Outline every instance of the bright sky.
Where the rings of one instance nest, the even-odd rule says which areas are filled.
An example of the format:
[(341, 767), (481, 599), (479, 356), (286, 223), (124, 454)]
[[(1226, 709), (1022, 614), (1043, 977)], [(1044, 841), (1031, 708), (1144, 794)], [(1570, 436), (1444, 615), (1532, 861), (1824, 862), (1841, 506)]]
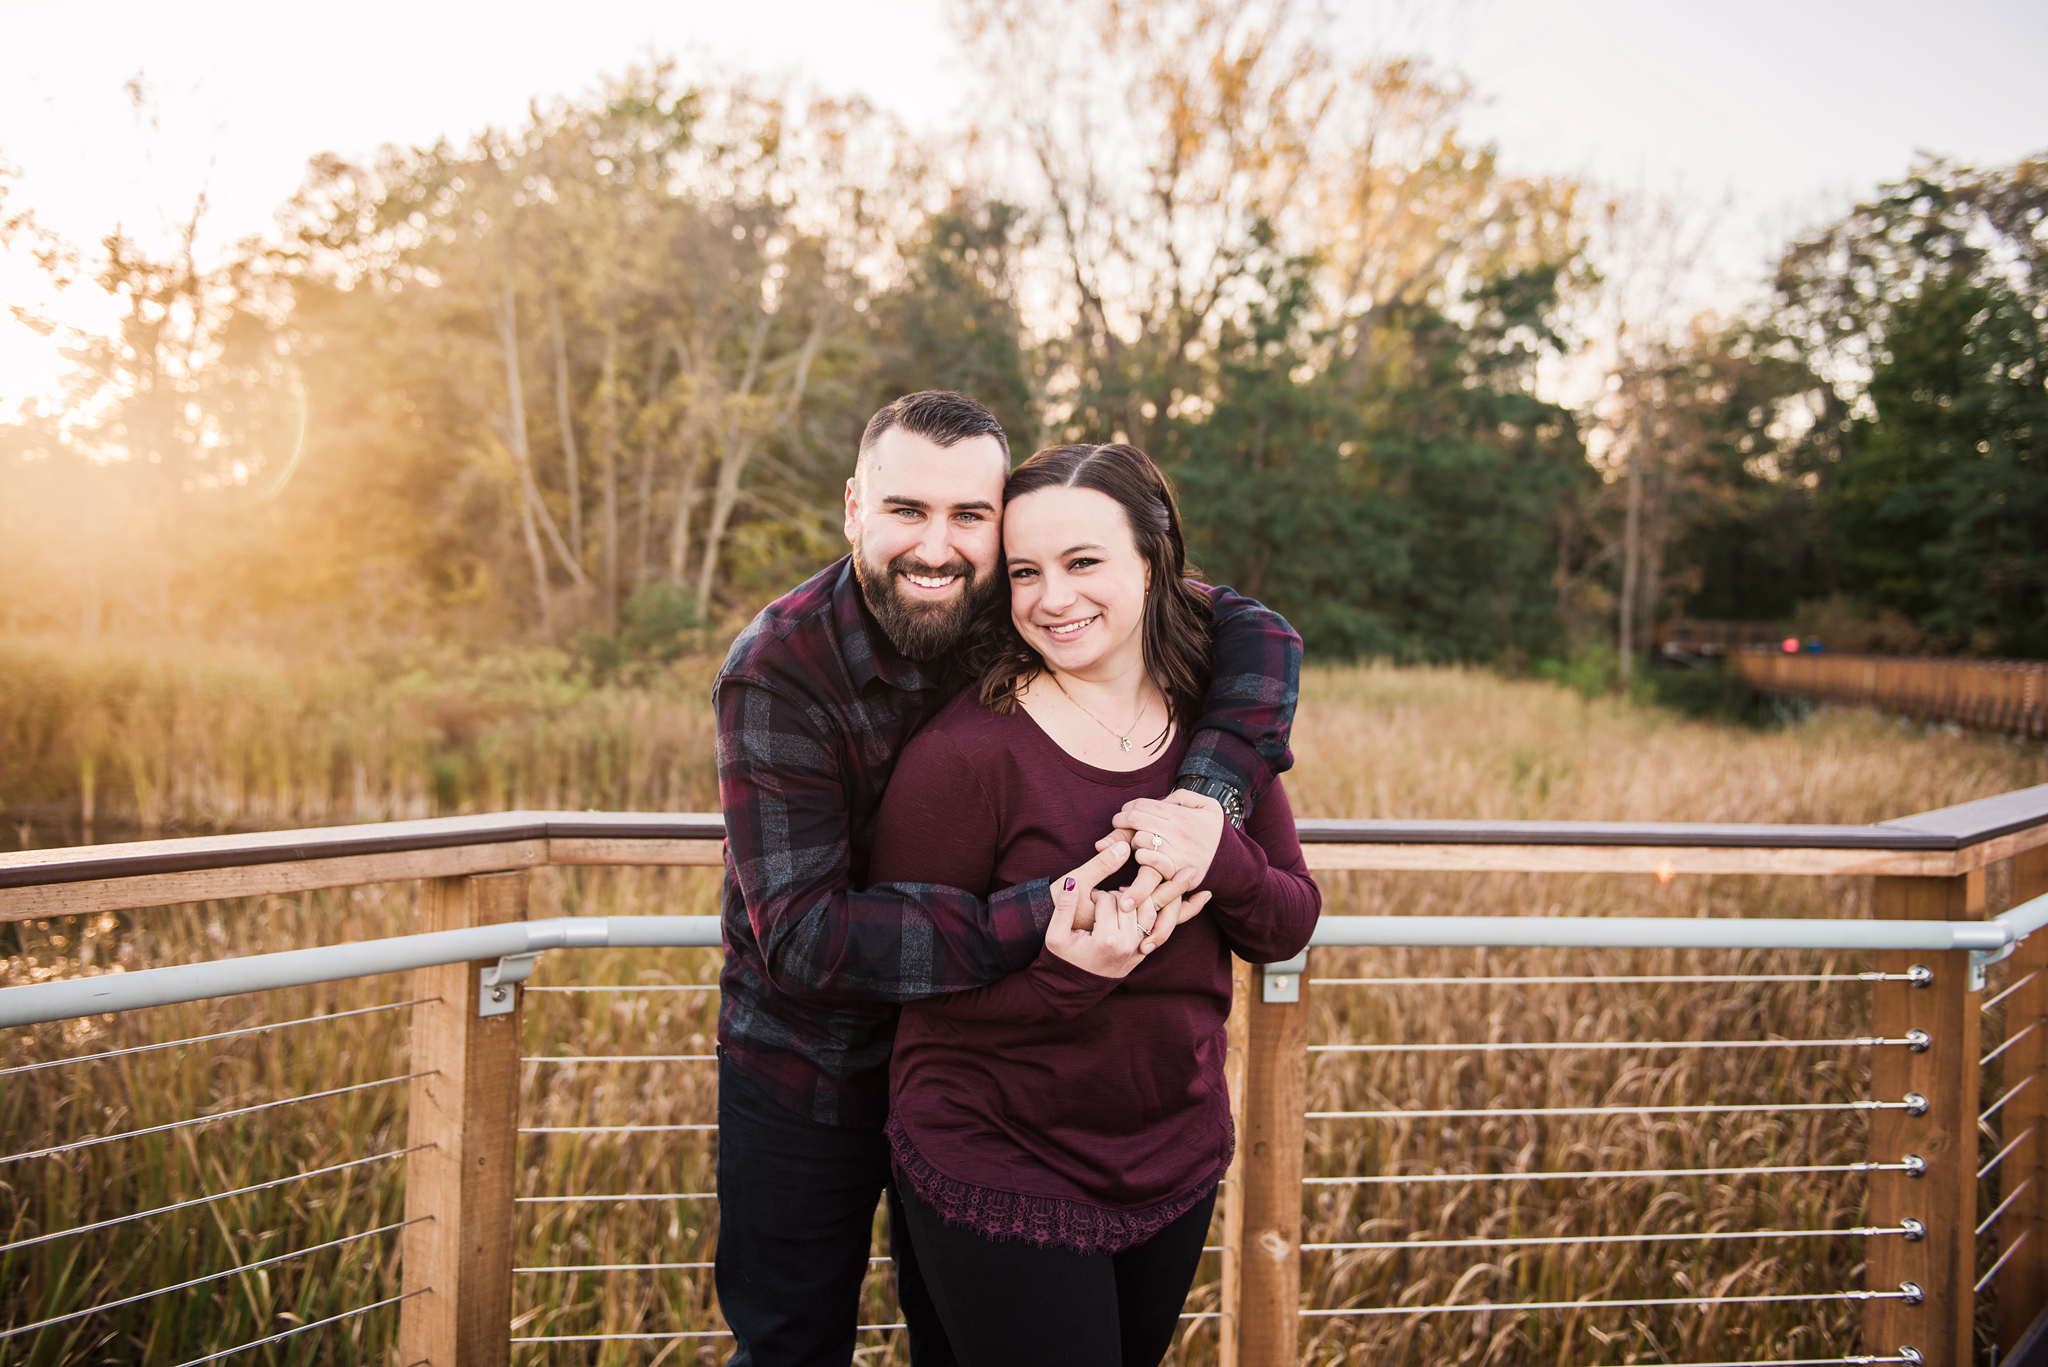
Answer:
[[(859, 94), (934, 132), (962, 120), (976, 93), (958, 65), (943, 0), (585, 0), (580, 5), (374, 0), (315, 10), (242, 0), (104, 0), (95, 6), (0, 0), (0, 162), (18, 173), (7, 208), (32, 207), (45, 227), (87, 244), (117, 225), (159, 248), (205, 190), (204, 255), (271, 226), (271, 212), (297, 188), (307, 158), (323, 150), (362, 157), (384, 143), (424, 143), (518, 120), (530, 99), (577, 93), (650, 53), (792, 78), (832, 94)], [(1722, 278), (1758, 271), (1785, 232), (1838, 210), (1927, 150), (1985, 164), (2048, 149), (2048, 7), (2035, 0), (1720, 0), (1710, 5), (1614, 0), (1470, 0), (1445, 6), (1334, 0), (1352, 40), (1373, 44), (1389, 12), (1439, 56), (1462, 66), (1488, 100), (1470, 129), (1497, 142), (1511, 168), (1592, 175), (1605, 182), (1731, 204), (1716, 252)], [(53, 383), (60, 364), (49, 343), (0, 316), (0, 420)], [(20, 260), (0, 261), (0, 302), (33, 302), (80, 326), (104, 325), (83, 293), (52, 302)], [(125, 87), (137, 78), (146, 97), (140, 114)], [(1733, 303), (1740, 280), (1715, 285)]]

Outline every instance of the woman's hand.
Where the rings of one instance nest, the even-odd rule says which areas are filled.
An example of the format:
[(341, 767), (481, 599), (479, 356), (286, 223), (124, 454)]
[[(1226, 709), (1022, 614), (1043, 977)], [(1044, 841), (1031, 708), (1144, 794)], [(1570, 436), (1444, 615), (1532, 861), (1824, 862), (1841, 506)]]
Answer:
[(1137, 911), (1113, 892), (1097, 892), (1096, 884), (1125, 863), (1131, 848), (1122, 842), (1112, 842), (1109, 847), (1072, 873), (1053, 882), (1054, 913), (1046, 934), (1046, 947), (1058, 957), (1099, 977), (1122, 978), (1145, 957), (1140, 947), (1146, 938), (1139, 926)]
[(1134, 911), (1124, 909), (1114, 893), (1090, 892), (1094, 915), (1092, 930), (1077, 930), (1071, 912), (1063, 916), (1057, 909), (1047, 931), (1046, 946), (1056, 956), (1099, 977), (1123, 978), (1146, 957), (1140, 947), (1145, 938)]

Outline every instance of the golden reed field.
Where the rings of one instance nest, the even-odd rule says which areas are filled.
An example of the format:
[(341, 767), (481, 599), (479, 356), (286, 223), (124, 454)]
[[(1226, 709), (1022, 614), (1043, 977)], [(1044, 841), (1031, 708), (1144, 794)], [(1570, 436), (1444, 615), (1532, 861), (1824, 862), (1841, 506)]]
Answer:
[[(284, 1023), (406, 1001), (405, 982), (373, 980), (6, 1033), (0, 1049), (0, 1265), (0, 1330), (227, 1270), (232, 1276), (0, 1341), (0, 1363), (180, 1362), (397, 1295), (397, 1235), (357, 1236), (400, 1219), (407, 1061), (402, 1009), (287, 1027)], [(703, 810), (715, 805), (702, 662), (614, 688), (575, 682), (547, 655), (402, 673), (287, 666), (253, 655), (136, 656), (0, 642), (0, 793), (13, 846), (76, 842), (88, 790), (98, 838), (337, 823), (509, 808)], [(1860, 1286), (1858, 1238), (1588, 1243), (1587, 1237), (1859, 1224), (1859, 1179), (1734, 1177), (1530, 1183), (1483, 1179), (1499, 1172), (1841, 1163), (1864, 1158), (1864, 1121), (1853, 1114), (1755, 1112), (1700, 1121), (1605, 1117), (1309, 1123), (1309, 1175), (1464, 1173), (1429, 1185), (1308, 1186), (1306, 1241), (1565, 1236), (1573, 1243), (1309, 1254), (1306, 1303), (1322, 1308), (1834, 1290)], [(1865, 822), (2048, 781), (2042, 749), (1836, 712), (1775, 732), (1733, 728), (1473, 670), (1317, 668), (1306, 677), (1289, 788), (1303, 816)], [(711, 1190), (712, 1134), (683, 1128), (645, 1135), (526, 1134), (520, 1187), (521, 1205), (520, 1269), (668, 1263), (659, 1271), (520, 1271), (516, 1336), (716, 1331), (709, 1270), (716, 1207), (690, 1195)], [(1865, 997), (1855, 982), (1315, 986), (1312, 1043), (1842, 1037), (1864, 1033)], [(529, 995), (521, 1126), (708, 1125), (715, 1113), (708, 1062), (559, 1062), (561, 1056), (710, 1054), (716, 957), (703, 951), (547, 955), (537, 986), (648, 988)], [(1317, 1054), (1310, 1068), (1312, 1110), (1842, 1100), (1862, 1095), (1866, 1050), (1834, 1048)], [(1310, 1318), (1304, 1360), (1380, 1364), (1578, 1364), (1822, 1356), (1853, 1348), (1855, 1309), (1827, 1306)], [(14, 925), (0, 932), (0, 981), (11, 983), (405, 932), (415, 890), (396, 885)], [(1330, 913), (1863, 915), (1867, 881), (1404, 874), (1330, 876)], [(1441, 951), (1318, 951), (1313, 978), (1857, 972), (1851, 956)], [(717, 880), (699, 870), (540, 871), (531, 914), (711, 913)], [(236, 1361), (395, 1364), (395, 1310), (386, 1307)], [(521, 1347), (529, 1363), (717, 1363), (730, 1343), (710, 1338)], [(47, 1156), (35, 1150), (318, 1092), (334, 1095)], [(145, 1209), (278, 1181), (278, 1185), (77, 1236), (21, 1242)], [(233, 1030), (222, 1039), (63, 1067), (37, 1064)], [(1192, 1321), (1176, 1352), (1186, 1364), (1215, 1359), (1214, 1321)], [(900, 1333), (863, 1334), (860, 1362), (907, 1362)], [(894, 1321), (886, 1274), (877, 1269), (863, 1322)], [(1212, 1254), (1189, 1309), (1216, 1304)]]

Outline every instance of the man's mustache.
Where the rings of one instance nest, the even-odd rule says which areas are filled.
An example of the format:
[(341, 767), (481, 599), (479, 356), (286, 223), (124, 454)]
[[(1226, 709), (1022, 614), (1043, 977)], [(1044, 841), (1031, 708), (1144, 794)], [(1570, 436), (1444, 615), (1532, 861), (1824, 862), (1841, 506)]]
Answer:
[(893, 559), (887, 567), (891, 575), (912, 574), (928, 578), (959, 577), (971, 584), (974, 578), (973, 566), (962, 558), (941, 567), (933, 567), (907, 553)]

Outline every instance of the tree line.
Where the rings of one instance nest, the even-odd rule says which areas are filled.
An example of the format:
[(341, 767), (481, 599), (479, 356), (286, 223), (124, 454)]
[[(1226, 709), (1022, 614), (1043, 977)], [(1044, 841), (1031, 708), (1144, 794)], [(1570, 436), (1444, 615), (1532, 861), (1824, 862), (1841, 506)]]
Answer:
[(1061, 440), (1133, 440), (1163, 461), (1181, 490), (1197, 563), (1290, 616), (1316, 656), (1531, 663), (1639, 643), (1668, 614), (1810, 619), (1874, 647), (2038, 654), (2048, 647), (2042, 258), (2048, 162), (1985, 171), (1933, 163), (1787, 251), (1770, 296), (1737, 323), (1702, 320), (1687, 337), (1618, 349), (1606, 395), (1576, 413), (1539, 396), (1538, 366), (1584, 347), (1582, 302), (1604, 286), (1586, 187), (1508, 173), (1458, 128), (1471, 91), (1447, 73), (1401, 58), (1341, 63), (1326, 19), (1253, 3), (975, 0), (961, 27), (990, 99), (972, 138), (931, 146), (856, 102), (798, 102), (741, 81), (694, 85), (655, 65), (467, 142), (315, 160), (279, 231), (204, 269), (192, 242), (157, 258), (117, 234), (90, 252), (67, 248), (18, 211), (0, 231), (58, 278), (89, 277), (121, 307), (117, 334), (76, 339), (65, 401), (0, 429), (0, 532), (15, 551), (0, 622), (11, 629), (256, 635), (359, 653), (417, 639), (574, 645), (603, 661), (706, 642), (840, 550), (838, 502), (866, 415), (896, 393), (938, 386), (973, 393), (999, 414), (1019, 451)]
[(1638, 641), (1652, 617), (1675, 606), (1700, 617), (1780, 620), (1821, 636), (1831, 649), (2048, 656), (2048, 156), (1987, 170), (1932, 160), (1783, 252), (1766, 302), (1732, 325), (1705, 320), (1680, 342), (1639, 353), (1617, 373), (1616, 429), (1639, 527), (1641, 591), (1623, 615), (1634, 617)]

